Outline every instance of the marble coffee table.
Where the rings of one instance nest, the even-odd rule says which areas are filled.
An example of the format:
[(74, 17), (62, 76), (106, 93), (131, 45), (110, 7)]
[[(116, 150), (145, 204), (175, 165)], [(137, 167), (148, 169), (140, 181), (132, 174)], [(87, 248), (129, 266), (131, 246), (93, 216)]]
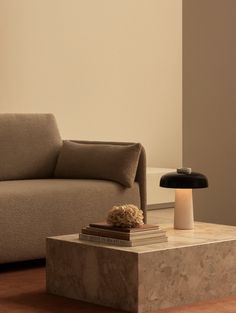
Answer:
[(179, 305), (232, 295), (236, 295), (236, 227), (204, 223), (195, 223), (195, 230), (174, 230), (171, 224), (162, 224), (167, 231), (169, 242), (137, 247), (119, 247), (80, 241), (77, 234), (47, 238), (47, 291), (52, 294), (58, 295), (133, 312), (142, 313)]

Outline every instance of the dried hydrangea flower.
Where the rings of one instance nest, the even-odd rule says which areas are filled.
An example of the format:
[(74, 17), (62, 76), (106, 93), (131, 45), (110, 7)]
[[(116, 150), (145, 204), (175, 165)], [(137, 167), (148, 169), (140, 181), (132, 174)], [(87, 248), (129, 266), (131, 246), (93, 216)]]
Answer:
[(143, 219), (143, 211), (136, 206), (132, 204), (124, 204), (126, 205), (114, 206), (112, 208), (108, 213), (107, 219), (107, 223), (112, 225), (116, 227), (129, 227), (131, 228), (140, 226), (144, 224)]

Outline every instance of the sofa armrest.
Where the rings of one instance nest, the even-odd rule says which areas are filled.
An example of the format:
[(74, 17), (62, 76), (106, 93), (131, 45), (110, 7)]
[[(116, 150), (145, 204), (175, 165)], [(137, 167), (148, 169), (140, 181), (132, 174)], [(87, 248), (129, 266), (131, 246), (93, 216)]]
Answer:
[[(141, 151), (138, 165), (136, 175), (135, 181), (139, 183), (141, 209), (143, 210), (144, 216), (144, 220), (145, 224), (147, 222), (146, 203), (146, 155), (144, 147), (142, 147)], [(101, 144), (120, 145), (129, 145), (134, 143), (126, 142), (119, 142), (99, 141), (94, 141), (74, 140), (70, 140), (70, 141), (78, 143), (89, 144)]]

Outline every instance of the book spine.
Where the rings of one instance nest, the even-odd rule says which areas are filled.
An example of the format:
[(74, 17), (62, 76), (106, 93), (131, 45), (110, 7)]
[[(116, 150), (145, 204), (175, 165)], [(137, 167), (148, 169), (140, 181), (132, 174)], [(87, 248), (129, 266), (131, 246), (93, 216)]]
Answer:
[(131, 243), (129, 241), (125, 240), (118, 239), (106, 237), (90, 235), (82, 233), (79, 234), (79, 239), (84, 240), (95, 242), (97, 242), (107, 244), (111, 244), (119, 246), (127, 246), (127, 247), (131, 246)]
[(104, 223), (91, 223), (90, 222), (89, 227), (93, 227), (110, 230), (117, 231), (125, 232), (126, 233), (137, 232), (149, 230), (155, 230), (160, 229), (160, 227), (159, 225), (155, 225), (145, 224), (141, 227), (128, 228), (116, 227), (112, 227), (111, 225)]
[(150, 232), (145, 232), (132, 234), (116, 232), (117, 231), (111, 231), (103, 230), (99, 228), (97, 230), (94, 226), (93, 228), (84, 228), (82, 229), (82, 233), (85, 234), (97, 236), (113, 238), (124, 240), (135, 240), (147, 238), (157, 237), (161, 237), (167, 233), (164, 231), (153, 232), (153, 231), (149, 233)]
[(130, 238), (129, 234), (118, 234), (114, 232), (115, 233), (107, 232), (103, 232), (103, 230), (101, 229), (94, 230), (86, 229), (82, 229), (82, 233), (84, 234), (97, 236), (104, 237), (113, 238), (123, 240), (130, 240)]

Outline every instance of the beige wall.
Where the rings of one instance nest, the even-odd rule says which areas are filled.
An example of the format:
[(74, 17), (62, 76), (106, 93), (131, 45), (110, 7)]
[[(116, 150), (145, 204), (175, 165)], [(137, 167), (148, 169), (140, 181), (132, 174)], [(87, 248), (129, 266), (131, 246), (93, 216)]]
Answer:
[(235, 142), (236, 132), (236, 38), (235, 34), (236, 24), (236, 0), (183, 0), (183, 7), (183, 122), (183, 162), (185, 166), (189, 166), (208, 175), (210, 185), (209, 189), (195, 191), (194, 199), (196, 217), (200, 220), (232, 224), (236, 225), (236, 199), (235, 195), (236, 181), (236, 146)]
[(182, 96), (181, 92), (182, 26), (182, 0), (177, 0), (0, 0), (0, 112), (53, 112), (57, 117), (63, 138), (109, 140), (140, 141), (146, 146), (149, 165), (164, 167), (173, 167), (181, 165), (181, 110)]

